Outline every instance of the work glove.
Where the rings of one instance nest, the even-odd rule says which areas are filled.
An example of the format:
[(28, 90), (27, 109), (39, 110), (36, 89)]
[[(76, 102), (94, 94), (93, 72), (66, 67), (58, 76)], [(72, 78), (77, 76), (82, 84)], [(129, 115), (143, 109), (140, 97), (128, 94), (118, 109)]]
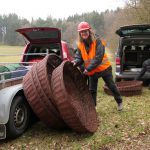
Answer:
[(83, 74), (88, 75), (88, 71), (85, 69), (83, 72)]
[(72, 61), (71, 61), (74, 67), (77, 67), (78, 65), (78, 63), (74, 60)]

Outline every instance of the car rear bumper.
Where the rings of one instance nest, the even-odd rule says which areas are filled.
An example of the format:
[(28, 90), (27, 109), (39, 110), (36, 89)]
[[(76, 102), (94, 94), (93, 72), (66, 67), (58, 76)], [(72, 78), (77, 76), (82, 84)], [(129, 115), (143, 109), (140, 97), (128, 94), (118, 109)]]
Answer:
[[(140, 73), (130, 72), (126, 72), (120, 73), (116, 72), (115, 74), (117, 79), (135, 79), (139, 74)], [(142, 78), (142, 80), (148, 80), (146, 79), (150, 80), (150, 73), (146, 72)]]

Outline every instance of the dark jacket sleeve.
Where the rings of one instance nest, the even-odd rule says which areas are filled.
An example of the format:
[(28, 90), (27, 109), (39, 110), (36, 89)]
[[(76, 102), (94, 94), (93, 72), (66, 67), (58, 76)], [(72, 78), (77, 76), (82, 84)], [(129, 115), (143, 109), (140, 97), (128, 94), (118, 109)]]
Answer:
[(76, 62), (77, 66), (84, 64), (83, 63), (83, 61), (81, 53), (79, 49), (77, 48), (75, 55), (75, 60), (74, 61)]
[(105, 48), (102, 44), (99, 38), (98, 40), (97, 38), (96, 43), (96, 54), (94, 58), (86, 69), (87, 69), (88, 72), (91, 71), (101, 64), (102, 62), (103, 57), (105, 52)]
[(145, 60), (142, 67), (146, 69), (146, 71), (150, 72), (150, 59), (146, 59), (148, 60)]
[(143, 67), (139, 74), (135, 79), (137, 80), (141, 80), (142, 76), (145, 74), (146, 70), (146, 69), (147, 68)]
[(142, 69), (139, 74), (135, 79), (137, 80), (141, 80), (142, 76), (144, 75), (147, 70), (147, 66), (150, 65), (150, 60), (145, 60), (147, 61), (144, 61), (142, 65)]

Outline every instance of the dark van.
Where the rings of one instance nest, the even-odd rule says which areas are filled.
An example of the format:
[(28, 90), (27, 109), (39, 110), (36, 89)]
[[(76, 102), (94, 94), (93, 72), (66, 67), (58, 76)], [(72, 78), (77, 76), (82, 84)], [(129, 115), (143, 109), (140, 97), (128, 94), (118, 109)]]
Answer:
[[(116, 81), (121, 81), (122, 79), (127, 80), (133, 80), (138, 75), (141, 70), (142, 66), (142, 63), (146, 60), (150, 58), (150, 24), (145, 24), (147, 25), (133, 25), (120, 27), (116, 32), (117, 35), (119, 35), (119, 44), (118, 49), (116, 55)], [(146, 72), (142, 79), (145, 80), (150, 79), (150, 73)]]

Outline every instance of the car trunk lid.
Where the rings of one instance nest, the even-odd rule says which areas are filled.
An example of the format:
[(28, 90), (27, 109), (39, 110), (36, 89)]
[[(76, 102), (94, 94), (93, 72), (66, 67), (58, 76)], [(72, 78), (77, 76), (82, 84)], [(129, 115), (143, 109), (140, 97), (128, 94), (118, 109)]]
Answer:
[(148, 36), (146, 35), (150, 36), (150, 24), (146, 24), (144, 25), (138, 25), (124, 26), (119, 28), (116, 32), (116, 35), (117, 33), (120, 37), (131, 36), (144, 36), (142, 35)]
[(18, 32), (24, 36), (30, 43), (42, 43), (40, 44), (45, 43), (61, 43), (61, 33), (59, 29), (58, 28), (42, 27), (35, 27), (33, 28), (27, 28), (17, 29), (16, 32)]

